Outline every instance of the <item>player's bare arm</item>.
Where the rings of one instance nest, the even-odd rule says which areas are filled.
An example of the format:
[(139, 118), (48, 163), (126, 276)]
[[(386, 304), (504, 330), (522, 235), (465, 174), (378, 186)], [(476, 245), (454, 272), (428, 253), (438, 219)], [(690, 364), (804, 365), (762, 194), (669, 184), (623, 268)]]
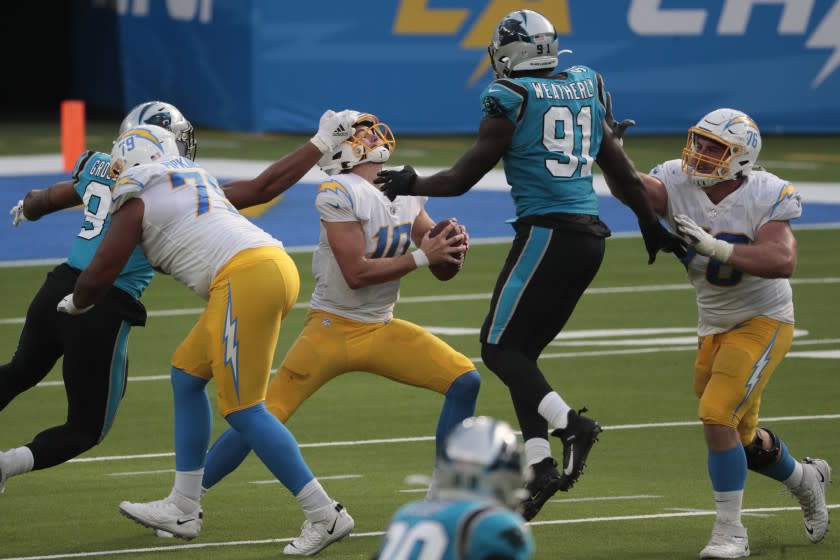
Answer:
[(142, 222), (144, 211), (144, 202), (137, 197), (129, 200), (112, 215), (110, 225), (90, 264), (80, 275), (76, 282), (73, 297), (73, 302), (77, 308), (83, 308), (96, 303), (105, 295), (128, 261), (135, 247), (140, 242), (142, 231)]
[(754, 244), (736, 244), (727, 264), (738, 270), (757, 276), (767, 278), (788, 278), (792, 276), (795, 270), (797, 262), (797, 244), (789, 223), (785, 221), (771, 221), (759, 228), (756, 239)]
[(55, 183), (46, 189), (34, 189), (29, 191), (24, 198), (23, 203), (23, 213), (27, 220), (32, 221), (38, 220), (45, 215), (81, 204), (82, 200), (74, 188), (74, 183), (71, 179)]
[(272, 164), (256, 177), (252, 179), (235, 180), (225, 183), (222, 187), (228, 199), (237, 209), (241, 209), (268, 202), (283, 193), (300, 180), (318, 161), (322, 156), (321, 152), (312, 142), (308, 142)]

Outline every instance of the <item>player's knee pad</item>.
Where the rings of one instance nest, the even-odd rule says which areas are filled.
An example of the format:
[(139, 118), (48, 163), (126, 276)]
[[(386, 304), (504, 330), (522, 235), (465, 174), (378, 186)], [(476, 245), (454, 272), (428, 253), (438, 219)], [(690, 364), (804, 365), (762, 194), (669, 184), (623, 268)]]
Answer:
[(769, 449), (764, 449), (763, 439), (757, 430), (753, 441), (749, 444), (744, 446), (748, 464), (748, 468), (752, 470), (759, 470), (771, 465), (778, 459), (781, 443), (778, 437), (771, 430), (764, 428), (760, 428), (768, 434), (771, 439), (771, 445)]

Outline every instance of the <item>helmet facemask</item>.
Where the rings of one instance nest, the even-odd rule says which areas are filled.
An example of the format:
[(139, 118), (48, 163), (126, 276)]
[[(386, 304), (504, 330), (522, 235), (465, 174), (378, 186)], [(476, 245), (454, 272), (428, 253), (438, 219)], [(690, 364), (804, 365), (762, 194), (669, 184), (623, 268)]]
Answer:
[(354, 134), (340, 145), (336, 151), (321, 158), (318, 163), (324, 172), (330, 175), (342, 172), (347, 172), (357, 165), (364, 163), (386, 163), (396, 148), (396, 141), (392, 131), (388, 125), (379, 121), (378, 117), (371, 114), (360, 114), (354, 124)]
[(761, 138), (757, 126), (746, 114), (730, 109), (719, 109), (706, 115), (693, 127), (689, 129), (686, 142), (681, 158), (683, 171), (695, 185), (705, 188), (721, 182), (748, 176), (755, 164), (761, 148)]

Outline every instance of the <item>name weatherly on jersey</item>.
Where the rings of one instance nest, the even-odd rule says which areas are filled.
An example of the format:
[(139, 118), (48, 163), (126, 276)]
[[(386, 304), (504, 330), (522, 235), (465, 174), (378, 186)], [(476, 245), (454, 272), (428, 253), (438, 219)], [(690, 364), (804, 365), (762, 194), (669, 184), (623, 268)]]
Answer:
[(531, 83), (536, 99), (566, 100), (579, 100), (592, 98), (595, 94), (595, 86), (592, 79), (588, 78), (584, 80), (567, 84), (561, 84), (543, 81)]

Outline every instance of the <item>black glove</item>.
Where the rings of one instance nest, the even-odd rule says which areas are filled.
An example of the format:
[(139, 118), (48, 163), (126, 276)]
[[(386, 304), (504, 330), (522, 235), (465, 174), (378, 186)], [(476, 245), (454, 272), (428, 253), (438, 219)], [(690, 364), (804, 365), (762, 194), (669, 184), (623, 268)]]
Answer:
[(605, 121), (612, 130), (617, 139), (622, 140), (625, 133), (628, 128), (636, 124), (635, 120), (629, 119), (625, 119), (620, 122), (617, 122), (612, 111), (612, 98), (611, 93), (607, 93)]
[(398, 196), (411, 195), (415, 183), (417, 178), (417, 174), (412, 166), (405, 164), (401, 170), (384, 170), (379, 172), (373, 183), (382, 185), (381, 190), (392, 202)]
[(658, 220), (654, 223), (646, 226), (640, 226), (642, 235), (649, 257), (648, 264), (654, 264), (658, 251), (674, 253), (679, 259), (685, 257), (687, 253), (687, 245), (685, 241), (670, 232), (658, 221)]

